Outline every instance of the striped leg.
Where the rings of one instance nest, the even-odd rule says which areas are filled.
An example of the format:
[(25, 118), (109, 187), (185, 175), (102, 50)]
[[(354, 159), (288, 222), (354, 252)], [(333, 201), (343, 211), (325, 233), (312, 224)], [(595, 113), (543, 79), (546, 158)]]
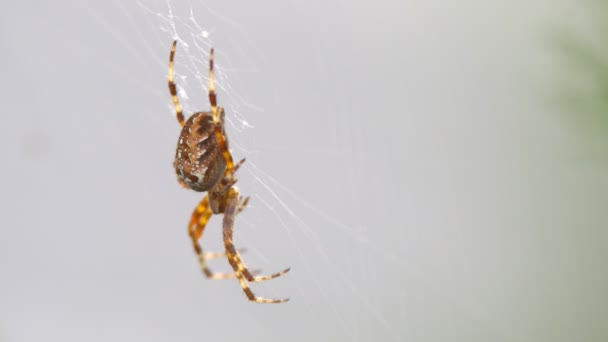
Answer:
[(237, 215), (244, 210), (245, 210), (249, 202), (250, 198), (248, 195), (238, 206), (236, 214), (238, 214)]
[(243, 290), (249, 300), (260, 303), (279, 303), (288, 301), (288, 298), (277, 299), (273, 299), (255, 296), (249, 286), (247, 282), (254, 282), (266, 280), (278, 277), (288, 272), (289, 268), (277, 273), (271, 275), (254, 277), (244, 264), (238, 252), (235, 248), (233, 242), (233, 231), (234, 219), (239, 208), (240, 196), (235, 188), (231, 188), (224, 215), (223, 224), (223, 234), (227, 257), (229, 262), (233, 268)]
[(212, 279), (224, 279), (237, 277), (234, 273), (216, 273), (211, 271), (207, 265), (206, 261), (208, 260), (222, 257), (227, 254), (223, 253), (203, 252), (202, 248), (198, 241), (201, 237), (204, 230), (212, 214), (211, 208), (209, 206), (209, 199), (207, 194), (193, 212), (188, 228), (189, 228), (189, 234), (191, 238), (193, 247), (198, 257), (200, 266), (206, 277)]
[(178, 99), (176, 90), (176, 86), (174, 82), (174, 57), (177, 43), (176, 39), (173, 43), (170, 55), (169, 63), (168, 82), (170, 92), (175, 109), (177, 119), (181, 127), (183, 127), (185, 123), (183, 114), (181, 106)]
[(222, 151), (226, 164), (226, 172), (231, 172), (234, 167), (234, 163), (231, 155), (228, 149), (227, 142), (222, 132), (222, 126), (220, 123), (220, 114), (218, 113), (217, 100), (214, 84), (214, 51), (212, 48), (210, 52), (209, 69), (209, 98), (211, 106), (215, 129), (216, 138), (219, 145)]

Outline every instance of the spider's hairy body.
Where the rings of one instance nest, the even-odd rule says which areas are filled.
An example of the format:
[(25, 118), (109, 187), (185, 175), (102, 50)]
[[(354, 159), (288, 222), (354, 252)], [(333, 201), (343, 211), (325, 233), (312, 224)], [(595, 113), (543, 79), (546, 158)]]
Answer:
[[(215, 93), (213, 67), (213, 48), (210, 52), (209, 65), (209, 96), (211, 112), (194, 112), (186, 122), (178, 97), (173, 72), (173, 62), (177, 41), (173, 41), (169, 62), (168, 86), (176, 113), (176, 117), (182, 129), (178, 142), (174, 162), (174, 167), (180, 183), (185, 187), (198, 192), (207, 192), (192, 214), (188, 228), (193, 248), (198, 257), (201, 269), (206, 277), (213, 279), (237, 278), (245, 294), (249, 300), (259, 303), (280, 303), (288, 301), (288, 298), (273, 299), (255, 296), (248, 284), (277, 278), (288, 272), (289, 268), (269, 275), (255, 276), (257, 272), (249, 270), (244, 263), (240, 254), (241, 250), (236, 249), (233, 242), (233, 233), (235, 218), (248, 205), (249, 197), (243, 199), (237, 187), (235, 173), (243, 163), (244, 159), (234, 164), (228, 145), (228, 141), (224, 127), (224, 109), (217, 106), (217, 98)], [(225, 252), (221, 253), (204, 252), (199, 241), (208, 222), (213, 214), (223, 214), (223, 236)], [(219, 273), (211, 271), (207, 265), (207, 261), (221, 256), (226, 257), (234, 273)]]
[[(226, 168), (226, 163), (216, 137), (212, 113), (208, 112), (199, 112), (192, 115), (186, 122), (180, 134), (176, 150), (174, 165), (178, 178), (188, 188), (198, 192), (203, 192), (209, 190), (220, 181)], [(223, 132), (223, 115), (220, 118), (221, 131)], [(219, 112), (223, 114), (223, 109), (219, 108)]]

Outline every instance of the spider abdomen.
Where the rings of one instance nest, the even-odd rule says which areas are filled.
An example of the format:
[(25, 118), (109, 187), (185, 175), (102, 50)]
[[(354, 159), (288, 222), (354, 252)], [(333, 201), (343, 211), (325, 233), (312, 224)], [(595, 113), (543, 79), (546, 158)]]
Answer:
[(226, 165), (224, 158), (215, 135), (215, 127), (212, 114), (207, 112), (199, 112), (192, 115), (185, 124), (180, 135), (177, 146), (174, 164), (175, 169), (179, 179), (189, 188), (195, 191), (201, 192), (206, 191), (213, 187), (222, 178)]

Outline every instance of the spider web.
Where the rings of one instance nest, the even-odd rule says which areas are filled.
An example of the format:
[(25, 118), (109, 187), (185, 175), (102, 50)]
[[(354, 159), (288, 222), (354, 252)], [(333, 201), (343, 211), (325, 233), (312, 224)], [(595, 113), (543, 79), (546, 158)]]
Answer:
[[(256, 162), (267, 154), (277, 152), (315, 155), (323, 160), (334, 160), (336, 156), (346, 156), (346, 163), (354, 165), (353, 147), (348, 144), (337, 144), (337, 150), (259, 144), (256, 139), (258, 126), (270, 125), (274, 118), (285, 114), (269, 113), (260, 103), (233, 85), (265, 77), (259, 67), (267, 58), (267, 53), (256, 47), (256, 39), (248, 35), (246, 27), (202, 1), (188, 2), (137, 0), (136, 4), (148, 22), (147, 28), (157, 37), (154, 42), (135, 25), (150, 56), (157, 66), (155, 73), (162, 76), (161, 89), (149, 89), (164, 102), (167, 115), (176, 116), (168, 92), (164, 88), (170, 42), (177, 39), (178, 45), (175, 60), (175, 77), (179, 98), (186, 117), (194, 112), (208, 109), (208, 58), (211, 47), (215, 48), (215, 72), (218, 103), (226, 109), (227, 133), (235, 160), (246, 157), (247, 161), (239, 172), (239, 185), (244, 195), (252, 198), (248, 210), (240, 215), (235, 226), (235, 244), (248, 250), (245, 260), (250, 267), (261, 268), (267, 272), (277, 271), (289, 266), (292, 270), (283, 277), (254, 285), (254, 292), (260, 296), (292, 299), (288, 305), (297, 308), (307, 325), (325, 326), (325, 330), (337, 329), (334, 336), (341, 340), (371, 340), (381, 336), (386, 340), (399, 341), (404, 327), (395, 325), (408, 315), (405, 303), (408, 296), (399, 284), (404, 281), (422, 288), (434, 298), (476, 321), (488, 322), (477, 309), (445, 293), (439, 285), (429, 280), (421, 266), (408, 264), (402, 250), (389, 248), (390, 242), (377, 240), (361, 219), (367, 216), (357, 185), (357, 172), (348, 168), (343, 171), (342, 183), (347, 183), (350, 211), (347, 216), (334, 214), (315, 203), (314, 199), (302, 196), (290, 185)], [(202, 247), (213, 251), (222, 248), (220, 229), (206, 229)], [(200, 198), (199, 194), (189, 193), (187, 213)], [(383, 270), (392, 270), (391, 279), (381, 279)], [(130, 11), (116, 1), (116, 6), (128, 16)], [(387, 282), (394, 285), (398, 292), (386, 291)], [(398, 230), (396, 242), (404, 239), (404, 232)], [(320, 332), (309, 332), (311, 338), (317, 338)], [(210, 226), (215, 227), (218, 221), (211, 221)], [(294, 326), (288, 325), (285, 334)], [(267, 324), (254, 318), (262, 326)]]
[[(270, 170), (265, 170), (256, 164), (256, 155), (263, 154), (266, 147), (255, 147), (255, 126), (265, 124), (248, 118), (261, 113), (265, 115), (265, 120), (271, 120), (275, 113), (269, 113), (235, 89), (232, 82), (234, 77), (259, 77), (255, 59), (264, 59), (264, 53), (255, 48), (255, 42), (236, 21), (212, 8), (202, 1), (182, 6), (173, 1), (157, 2), (138, 0), (137, 4), (157, 29), (158, 43), (165, 47), (174, 39), (178, 41), (175, 63), (175, 77), (180, 101), (186, 115), (208, 108), (208, 65), (209, 49), (214, 46), (217, 33), (227, 29), (241, 33), (240, 37), (232, 37), (243, 54), (253, 56), (247, 66), (231, 64), (231, 57), (216, 48), (215, 69), (219, 103), (227, 109), (228, 134), (233, 155), (237, 160), (246, 155), (247, 160), (240, 172), (239, 183), (244, 193), (252, 197), (249, 214), (239, 220), (235, 233), (236, 246), (244, 246), (251, 252), (245, 257), (249, 265), (263, 265), (265, 270), (279, 269), (287, 262), (292, 271), (282, 278), (292, 278), (288, 280), (266, 282), (256, 290), (257, 295), (289, 296), (292, 302), (288, 305), (304, 306), (311, 319), (320, 322), (314, 298), (320, 298), (341, 331), (340, 335), (355, 340), (364, 336), (360, 323), (370, 319), (387, 334), (396, 340), (389, 318), (373, 303), (378, 287), (370, 261), (379, 257), (381, 261), (398, 264), (398, 257), (384, 250), (367, 237), (367, 227), (356, 227), (341, 220), (299, 195), (286, 184), (272, 176)], [(329, 230), (345, 239), (343, 243), (351, 248), (349, 259), (337, 259), (330, 250), (332, 242), (324, 241), (323, 231)], [(286, 244), (292, 253), (288, 255), (273, 253), (272, 259), (260, 246), (267, 236), (272, 236), (272, 243)], [(165, 95), (167, 114), (175, 115), (169, 96)], [(167, 62), (162, 55), (161, 66), (165, 74)], [(215, 239), (212, 232), (206, 233), (205, 241)], [(357, 274), (364, 274), (365, 281), (356, 282)], [(285, 287), (288, 281), (294, 287)], [(315, 153), (330, 153), (316, 150)], [(298, 258), (291, 261), (288, 256)]]
[[(218, 103), (226, 109), (227, 134), (235, 161), (245, 157), (247, 161), (239, 172), (239, 186), (243, 194), (252, 198), (248, 209), (238, 217), (235, 227), (235, 245), (249, 250), (244, 260), (250, 267), (272, 272), (291, 266), (291, 271), (285, 276), (252, 286), (256, 295), (276, 298), (289, 297), (292, 301), (286, 305), (299, 313), (298, 321), (310, 326), (324, 327), (301, 336), (302, 340), (316, 339), (331, 330), (336, 340), (373, 340), (379, 338), (398, 342), (408, 326), (400, 323), (419, 313), (409, 311), (408, 304), (419, 297), (432, 298), (434, 305), (450, 308), (445, 314), (463, 316), (490, 328), (489, 333), (494, 336), (513, 336), (487, 317), (479, 308), (445, 291), (441, 284), (429, 278), (421, 263), (408, 263), (409, 255), (420, 251), (402, 249), (400, 244), (408, 234), (420, 234), (414, 229), (420, 222), (412, 221), (401, 223), (414, 230), (376, 230), (382, 212), (367, 213), (366, 202), (359, 190), (359, 175), (356, 168), (359, 157), (354, 150), (352, 132), (346, 131), (345, 143), (333, 143), (331, 148), (282, 146), (279, 139), (271, 138), (272, 143), (260, 144), (257, 138), (264, 127), (272, 126), (275, 119), (286, 114), (268, 112), (262, 102), (235, 85), (257, 80), (260, 88), (275, 87), (263, 66), (270, 53), (257, 48), (256, 41), (264, 37), (250, 37), (247, 27), (203, 1), (137, 0), (138, 15), (146, 19), (145, 32), (132, 21), (147, 51), (143, 56), (124, 42), (128, 52), (139, 58), (154, 59), (153, 81), (158, 87), (142, 84), (142, 88), (154, 93), (165, 108), (168, 116), (176, 116), (166, 86), (169, 46), (173, 39), (178, 41), (175, 63), (175, 77), (179, 98), (186, 117), (194, 112), (208, 110), (208, 58), (211, 47), (215, 47), (215, 69)], [(347, 167), (342, 170), (337, 181), (342, 190), (332, 190), (326, 181), (317, 191), (331, 191), (330, 197), (346, 201), (340, 206), (351, 208), (348, 212), (337, 213), (316, 203), (316, 199), (300, 195), (297, 184), (286, 181), (258, 162), (268, 155), (279, 157), (283, 154), (312, 155), (311, 162), (316, 163), (342, 158)], [(216, 216), (205, 233), (202, 247), (209, 251), (222, 249), (220, 230)], [(416, 210), (421, 207), (402, 202), (411, 200), (395, 191), (392, 197), (381, 199), (406, 210)], [(200, 194), (190, 192), (180, 197), (188, 213), (200, 198)], [(253, 319), (259, 327), (271, 324), (271, 316), (257, 316), (251, 308), (244, 320)], [(349, 127), (348, 118), (327, 112), (336, 130)], [(127, 17), (134, 17), (120, 2), (114, 3)], [(424, 295), (417, 296), (406, 291), (423, 288)], [(296, 325), (290, 324), (284, 327), (283, 334), (289, 334)], [(435, 214), (428, 212), (421, 214), (434, 221)], [(235, 284), (230, 284), (231, 293), (241, 290)], [(333, 103), (343, 113), (344, 103)], [(370, 229), (363, 223), (372, 221), (375, 229)], [(408, 220), (402, 216), (390, 213), (390, 217)], [(273, 92), (264, 92), (262, 96), (272, 98)], [(218, 265), (217, 270), (230, 269), (226, 262), (223, 269)], [(302, 172), (293, 178), (310, 176)], [(276, 337), (277, 333), (269, 330), (268, 335)], [(106, 24), (108, 31), (112, 31), (111, 25)]]

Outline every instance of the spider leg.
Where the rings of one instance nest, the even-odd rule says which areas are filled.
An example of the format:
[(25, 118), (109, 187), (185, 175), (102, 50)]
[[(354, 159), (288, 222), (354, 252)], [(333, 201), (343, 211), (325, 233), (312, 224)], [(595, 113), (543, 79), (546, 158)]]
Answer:
[[(250, 271), (247, 267), (241, 257), (241, 249), (237, 249), (232, 246), (232, 249), (237, 253), (228, 253), (228, 257), (234, 259), (239, 268), (240, 272), (245, 278), (248, 282), (258, 282), (267, 280), (275, 278), (280, 276), (288, 272), (290, 268), (285, 269), (279, 272), (274, 273), (270, 275), (260, 276), (254, 276), (254, 274), (258, 274), (260, 270)], [(249, 201), (249, 196), (246, 199), (238, 204), (236, 211), (236, 215), (237, 215), (244, 210)], [(229, 242), (232, 243), (232, 238)]]
[(271, 279), (282, 275), (289, 271), (289, 268), (280, 272), (267, 276), (253, 277), (243, 262), (233, 244), (233, 233), (234, 219), (239, 208), (240, 196), (235, 188), (231, 188), (224, 215), (223, 224), (223, 234), (227, 257), (229, 262), (233, 268), (243, 290), (249, 300), (260, 303), (279, 303), (288, 301), (289, 298), (273, 299), (255, 296), (247, 283)]
[(231, 155), (228, 149), (226, 140), (222, 132), (222, 128), (220, 124), (220, 120), (218, 112), (217, 99), (215, 91), (214, 80), (214, 51), (212, 48), (210, 52), (209, 67), (209, 99), (211, 104), (213, 120), (214, 122), (216, 139), (222, 151), (222, 153), (226, 163), (226, 172), (231, 172), (234, 167), (234, 163)]
[(193, 247), (198, 257), (201, 269), (207, 278), (214, 279), (224, 279), (237, 277), (234, 273), (217, 273), (210, 270), (207, 264), (207, 260), (213, 259), (225, 256), (225, 253), (203, 252), (202, 248), (198, 241), (201, 237), (204, 230), (212, 214), (211, 208), (209, 206), (209, 199), (207, 194), (195, 209), (192, 215), (188, 228)]
[(233, 172), (233, 173), (237, 173), (235, 172), (238, 171), (238, 170), (243, 164), (246, 160), (246, 158), (241, 159), (234, 167)]
[(183, 127), (185, 123), (182, 109), (178, 99), (176, 90), (176, 86), (174, 82), (174, 56), (175, 54), (177, 41), (174, 40), (171, 50), (169, 62), (168, 81), (169, 88), (176, 114), (177, 119), (181, 127)]
[[(236, 214), (238, 214), (244, 210), (247, 206), (249, 202), (250, 198), (248, 195), (239, 205)], [(238, 252), (238, 249), (237, 250)]]
[[(220, 191), (221, 193), (228, 191), (231, 187), (237, 183), (238, 179), (234, 177), (234, 175), (245, 161), (245, 157), (238, 162), (230, 172), (230, 177), (225, 177), (222, 181), (223, 188)], [(244, 202), (242, 206), (245, 207), (249, 200), (249, 196)], [(241, 211), (243, 210), (239, 210), (237, 213)]]
[[(257, 269), (255, 271), (249, 272), (242, 259), (240, 255), (241, 254), (240, 249), (236, 249), (237, 252), (235, 258), (240, 265), (241, 272), (246, 279), (251, 282), (256, 282), (263, 281), (275, 278), (280, 276), (288, 272), (291, 268), (287, 268), (279, 272), (274, 273), (270, 275), (260, 276), (252, 276), (255, 274), (259, 273)], [(241, 201), (238, 205), (236, 212), (237, 215), (245, 209), (249, 202), (250, 198), (248, 195), (242, 202)]]
[[(208, 260), (217, 259), (227, 257), (227, 254), (224, 252), (203, 252), (205, 256), (205, 259)], [(246, 252), (246, 248), (240, 248), (236, 250), (239, 253), (244, 253)]]

